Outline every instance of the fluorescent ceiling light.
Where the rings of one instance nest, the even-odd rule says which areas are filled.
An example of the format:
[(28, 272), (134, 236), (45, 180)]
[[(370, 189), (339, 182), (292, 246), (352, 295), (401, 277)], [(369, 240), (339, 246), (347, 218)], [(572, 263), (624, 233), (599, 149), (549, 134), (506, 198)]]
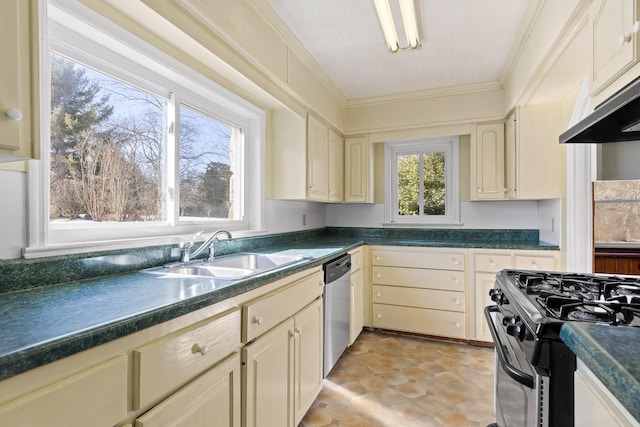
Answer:
[(403, 50), (416, 49), (420, 47), (420, 45), (414, 0), (396, 0), (399, 2), (407, 43), (405, 47), (401, 47), (399, 41), (390, 5), (388, 0), (374, 0), (375, 6), (387, 45), (391, 53)]

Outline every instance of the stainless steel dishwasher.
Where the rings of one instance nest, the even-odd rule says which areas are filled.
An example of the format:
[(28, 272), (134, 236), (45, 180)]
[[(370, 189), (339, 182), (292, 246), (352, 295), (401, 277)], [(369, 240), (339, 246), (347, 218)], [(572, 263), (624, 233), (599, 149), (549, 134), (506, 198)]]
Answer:
[(324, 304), (324, 377), (326, 377), (349, 344), (350, 322), (350, 279), (351, 257), (348, 253), (325, 264), (324, 263), (325, 281)]

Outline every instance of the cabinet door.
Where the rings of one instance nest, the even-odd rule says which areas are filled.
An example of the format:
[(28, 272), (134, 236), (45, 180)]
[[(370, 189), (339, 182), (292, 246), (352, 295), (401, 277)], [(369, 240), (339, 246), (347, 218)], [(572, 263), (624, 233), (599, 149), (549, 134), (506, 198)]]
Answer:
[(309, 199), (326, 201), (328, 198), (328, 165), (329, 161), (328, 138), (328, 128), (312, 115), (308, 115), (307, 154), (307, 172), (308, 188), (307, 193)]
[(323, 372), (323, 312), (322, 299), (318, 299), (294, 317), (294, 327), (295, 354), (294, 363), (295, 367), (294, 380), (294, 391), (295, 425), (299, 424), (322, 388)]
[(213, 425), (221, 427), (240, 427), (241, 423), (240, 406), (240, 356), (236, 354), (229, 359), (198, 378), (191, 383), (162, 402), (136, 420), (135, 427), (206, 427)]
[(344, 141), (341, 136), (330, 130), (328, 132), (328, 143), (329, 157), (328, 168), (329, 190), (328, 197), (329, 201), (340, 202), (344, 200)]
[(350, 345), (353, 344), (363, 329), (364, 323), (364, 310), (363, 293), (364, 289), (363, 278), (363, 274), (362, 270), (357, 270), (351, 274), (350, 314)]
[(109, 427), (125, 418), (127, 414), (127, 356), (119, 356), (113, 359), (76, 374), (46, 387), (0, 406), (0, 425), (16, 427), (48, 426), (53, 427), (83, 427), (88, 426)]
[(289, 319), (284, 322), (243, 349), (243, 368), (244, 414), (245, 418), (244, 427), (271, 427), (275, 426), (290, 427), (294, 426), (293, 413), (293, 372), (294, 365), (293, 361), (294, 353), (293, 337), (294, 331), (294, 319)]
[[(38, 20), (37, 16), (38, 0), (7, 0), (2, 2), (2, 17), (0, 17), (0, 71), (1, 77), (0, 82), (0, 161), (9, 161), (39, 157), (37, 134), (38, 129), (36, 100), (38, 99), (38, 81), (39, 77), (37, 61), (38, 57)], [(21, 118), (10, 119), (6, 114), (10, 107), (21, 113)]]
[(476, 305), (475, 310), (476, 316), (475, 335), (475, 339), (481, 341), (492, 342), (492, 337), (489, 331), (487, 322), (484, 316), (484, 307), (494, 304), (489, 295), (489, 291), (494, 287), (495, 283), (496, 275), (492, 273), (475, 273), (475, 279)]
[(591, 17), (593, 28), (593, 38), (592, 93), (597, 93), (637, 61), (640, 45), (637, 41), (637, 28), (634, 28), (634, 24), (638, 19), (635, 7), (636, 0), (600, 0), (593, 3), (591, 9)]
[(491, 124), (480, 124), (476, 126), (475, 142), (474, 146), (475, 182), (475, 189), (474, 198), (480, 200), (488, 200), (505, 199), (504, 173), (504, 123), (493, 123)]
[(505, 177), (507, 193), (506, 192), (508, 199), (513, 199), (517, 198), (517, 174), (516, 129), (516, 122), (517, 118), (515, 110), (507, 119), (505, 123)]
[(370, 182), (369, 157), (369, 149), (367, 136), (350, 137), (345, 140), (345, 202), (370, 202), (372, 197), (369, 182)]

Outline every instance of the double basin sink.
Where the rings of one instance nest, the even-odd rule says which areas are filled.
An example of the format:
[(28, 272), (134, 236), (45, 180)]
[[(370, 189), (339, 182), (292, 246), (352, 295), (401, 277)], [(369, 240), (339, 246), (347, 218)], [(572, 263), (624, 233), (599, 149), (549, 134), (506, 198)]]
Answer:
[(243, 279), (300, 262), (308, 258), (300, 256), (281, 254), (267, 254), (242, 252), (234, 254), (217, 257), (212, 260), (198, 260), (182, 263), (171, 264), (144, 270), (147, 273), (178, 276), (204, 277), (231, 280), (236, 280)]

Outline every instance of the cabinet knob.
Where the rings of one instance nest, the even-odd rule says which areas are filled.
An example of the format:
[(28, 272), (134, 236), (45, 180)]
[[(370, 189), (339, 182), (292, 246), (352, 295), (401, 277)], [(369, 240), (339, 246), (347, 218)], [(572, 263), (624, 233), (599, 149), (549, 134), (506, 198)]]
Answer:
[(460, 300), (457, 298), (453, 298), (453, 300), (454, 304), (459, 305), (460, 305)]
[(379, 320), (380, 318), (381, 320), (382, 316), (381, 314), (377, 314), (376, 316)]
[(353, 287), (355, 287), (355, 283), (352, 282), (351, 285)]
[(379, 292), (377, 292), (376, 295), (376, 297), (381, 297), (381, 293)]
[(459, 265), (460, 263), (460, 261), (459, 260), (454, 258), (453, 261), (453, 262), (455, 265)]
[(632, 28), (632, 32), (635, 34), (637, 34), (640, 30), (640, 21), (635, 21)]
[(455, 278), (452, 278), (453, 283), (457, 285), (458, 284), (460, 283), (459, 279), (458, 279), (454, 277)]
[(202, 346), (196, 343), (192, 347), (192, 353), (194, 354), (199, 353), (203, 356), (204, 356), (208, 353), (209, 349), (208, 346)]
[(363, 192), (359, 195), (363, 197), (365, 196), (365, 193)]
[(263, 320), (261, 317), (254, 317), (253, 319), (253, 323), (259, 326), (262, 324)]
[(381, 274), (380, 273), (376, 273), (376, 278), (380, 278), (381, 276)]
[(375, 257), (376, 261), (380, 261), (380, 256), (377, 256)]
[(477, 192), (482, 193), (482, 189), (481, 188), (477, 188)]
[(16, 108), (12, 107), (10, 107), (6, 110), (5, 110), (4, 114), (9, 120), (14, 121), (20, 121), (22, 118), (22, 114), (20, 110)]
[(495, 267), (496, 265), (495, 261), (491, 259), (490, 258), (489, 262), (491, 266)]
[(531, 268), (536, 269), (538, 268), (538, 266), (536, 262), (537, 261), (532, 261), (531, 266)]
[(454, 322), (453, 324), (456, 328), (460, 328), (461, 326), (462, 325), (458, 322)]
[(625, 45), (623, 44), (629, 43), (632, 39), (632, 35), (630, 34), (624, 34), (619, 37), (618, 42), (620, 46)]

